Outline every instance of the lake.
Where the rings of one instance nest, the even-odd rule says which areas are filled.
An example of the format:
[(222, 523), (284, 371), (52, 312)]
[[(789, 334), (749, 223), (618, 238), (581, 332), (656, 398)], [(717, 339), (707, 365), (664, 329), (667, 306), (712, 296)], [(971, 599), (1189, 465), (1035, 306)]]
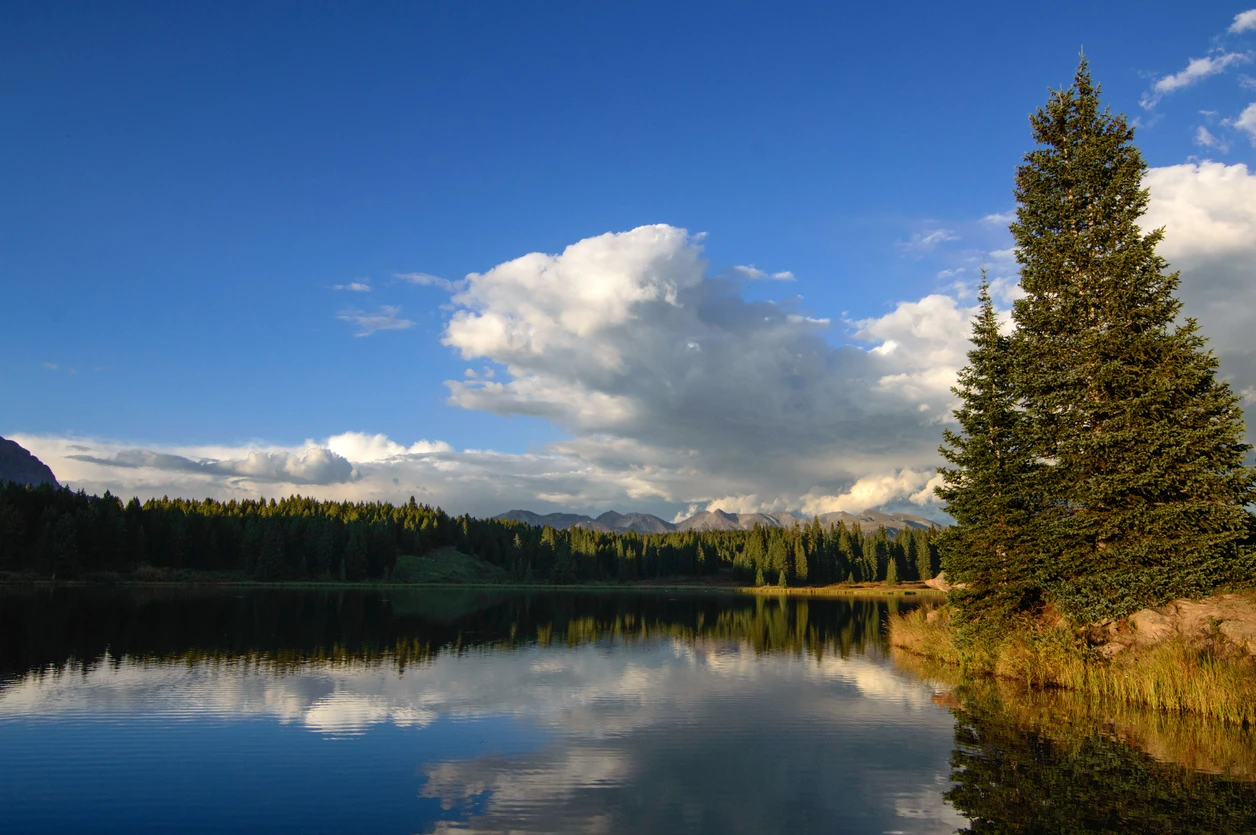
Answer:
[(557, 832), (561, 833), (730, 832), (949, 833), (972, 827), (973, 832), (1256, 832), (1256, 742), (1249, 730), (1078, 702), (1058, 693), (1027, 693), (1008, 683), (947, 681), (948, 674), (889, 654), (883, 631), (888, 612), (917, 605), (912, 599), (819, 599), (654, 593), (521, 593), (486, 590), (350, 590), (73, 588), (0, 591), (0, 832)]

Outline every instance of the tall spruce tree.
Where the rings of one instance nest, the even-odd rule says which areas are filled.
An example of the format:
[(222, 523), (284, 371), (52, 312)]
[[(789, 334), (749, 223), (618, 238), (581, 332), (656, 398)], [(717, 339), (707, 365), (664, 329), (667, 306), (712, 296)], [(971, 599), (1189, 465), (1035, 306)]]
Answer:
[(1125, 118), (1103, 109), (1083, 58), (1071, 89), (1056, 92), (1030, 119), (1038, 148), (1028, 153), (1016, 177), (1017, 220), (1012, 225), (1025, 296), (1014, 304), (1013, 386), (1020, 397), (1035, 462), (1022, 492), (1042, 500), (1024, 542), (1034, 555), (1024, 581), (1040, 587), (1044, 598), (1081, 623), (1121, 615), (1177, 597), (1203, 595), (1222, 583), (1253, 579), (1253, 559), (1238, 546), (1249, 528), (1245, 505), (1256, 499), (1256, 473), (1244, 465), (1243, 422), (1239, 402), (1226, 383), (1216, 379), (1217, 363), (1193, 319), (1179, 319), (1178, 276), (1155, 251), (1163, 230), (1143, 232), (1138, 225), (1149, 201), (1142, 180), (1146, 167)]
[(943, 532), (939, 541), (943, 567), (950, 580), (966, 586), (954, 599), (964, 620), (993, 615), (1000, 619), (1039, 604), (1041, 587), (1033, 567), (1031, 553), (1020, 546), (1033, 509), (1026, 490), (1031, 464), (1024, 437), (1025, 429), (1012, 379), (1010, 339), (1002, 334), (983, 269), (979, 295), (979, 312), (973, 323), (968, 365), (960, 371), (954, 392), (961, 402), (955, 413), (961, 431), (945, 430), (941, 453), (951, 466), (939, 468), (944, 482), (936, 491), (957, 524)]

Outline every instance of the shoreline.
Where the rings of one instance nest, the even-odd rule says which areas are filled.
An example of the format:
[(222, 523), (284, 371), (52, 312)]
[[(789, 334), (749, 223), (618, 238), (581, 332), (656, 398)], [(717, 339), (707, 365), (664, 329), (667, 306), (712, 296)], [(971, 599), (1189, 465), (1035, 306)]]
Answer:
[(961, 680), (1015, 682), (1027, 691), (1063, 690), (1077, 693), (1103, 703), (1136, 705), (1164, 712), (1192, 714), (1244, 727), (1256, 727), (1256, 656), (1243, 645), (1226, 638), (1214, 624), (1210, 631), (1198, 635), (1168, 631), (1110, 654), (1087, 638), (1092, 628), (1028, 621), (1015, 628), (1011, 624), (995, 638), (963, 641), (945, 605), (927, 612), (919, 609), (906, 614), (890, 614), (887, 637), (893, 651), (907, 654), (927, 664), (953, 671)]
[(944, 593), (923, 584), (905, 583), (892, 586), (881, 584), (840, 584), (813, 587), (807, 586), (791, 587), (730, 585), (709, 583), (619, 583), (576, 584), (441, 582), (407, 583), (382, 581), (372, 582), (320, 581), (301, 580), (287, 581), (267, 581), (205, 577), (167, 580), (59, 580), (43, 578), (0, 578), (0, 589), (23, 588), (192, 588), (320, 590), (493, 590), (511, 592), (650, 592), (718, 594), (775, 597), (807, 597), (830, 598), (853, 597), (915, 597), (940, 601), (946, 597)]

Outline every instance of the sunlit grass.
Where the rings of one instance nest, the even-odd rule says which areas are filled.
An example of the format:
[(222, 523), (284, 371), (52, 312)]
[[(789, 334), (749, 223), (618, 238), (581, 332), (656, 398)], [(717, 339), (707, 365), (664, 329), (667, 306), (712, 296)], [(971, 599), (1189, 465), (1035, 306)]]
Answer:
[(1189, 642), (1179, 636), (1148, 648), (1132, 648), (1111, 659), (1104, 658), (1067, 626), (1046, 626), (1028, 621), (1010, 627), (995, 637), (964, 641), (950, 618), (949, 607), (930, 614), (921, 609), (889, 617), (891, 646), (935, 662), (953, 665), (972, 675), (991, 675), (1032, 688), (1067, 688), (1101, 701), (1142, 705), (1158, 710), (1194, 713), (1232, 724), (1256, 724), (1256, 659), (1216, 636)]

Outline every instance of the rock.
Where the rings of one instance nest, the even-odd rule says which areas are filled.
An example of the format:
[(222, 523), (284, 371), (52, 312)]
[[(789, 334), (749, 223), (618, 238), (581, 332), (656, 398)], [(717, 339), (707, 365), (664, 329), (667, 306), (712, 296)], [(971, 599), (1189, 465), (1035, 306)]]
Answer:
[(1238, 646), (1246, 648), (1250, 654), (1256, 655), (1256, 622), (1233, 620), (1222, 621), (1219, 627), (1221, 634)]
[(966, 587), (964, 583), (952, 584), (947, 580), (945, 570), (933, 578), (925, 581), (924, 585), (944, 592), (948, 592), (953, 589), (962, 589)]
[(1097, 650), (1104, 658), (1111, 658), (1127, 648), (1127, 644), (1113, 641), (1097, 646)]
[(1190, 643), (1220, 637), (1256, 656), (1256, 594), (1225, 594), (1199, 600), (1176, 600), (1159, 609), (1143, 609), (1127, 618), (1132, 631), (1112, 627), (1100, 629), (1098, 624), (1091, 626), (1091, 643), (1099, 643), (1116, 638), (1143, 647), (1154, 645), (1178, 635)]
[(1154, 610), (1145, 609), (1137, 612), (1130, 616), (1129, 620), (1135, 629), (1134, 642), (1141, 646), (1145, 646), (1159, 643), (1171, 637), (1177, 631), (1173, 622), (1170, 618)]
[(59, 486), (51, 469), (39, 459), (17, 443), (0, 437), (0, 482), (10, 481), (27, 485), (50, 484), (55, 487)]

